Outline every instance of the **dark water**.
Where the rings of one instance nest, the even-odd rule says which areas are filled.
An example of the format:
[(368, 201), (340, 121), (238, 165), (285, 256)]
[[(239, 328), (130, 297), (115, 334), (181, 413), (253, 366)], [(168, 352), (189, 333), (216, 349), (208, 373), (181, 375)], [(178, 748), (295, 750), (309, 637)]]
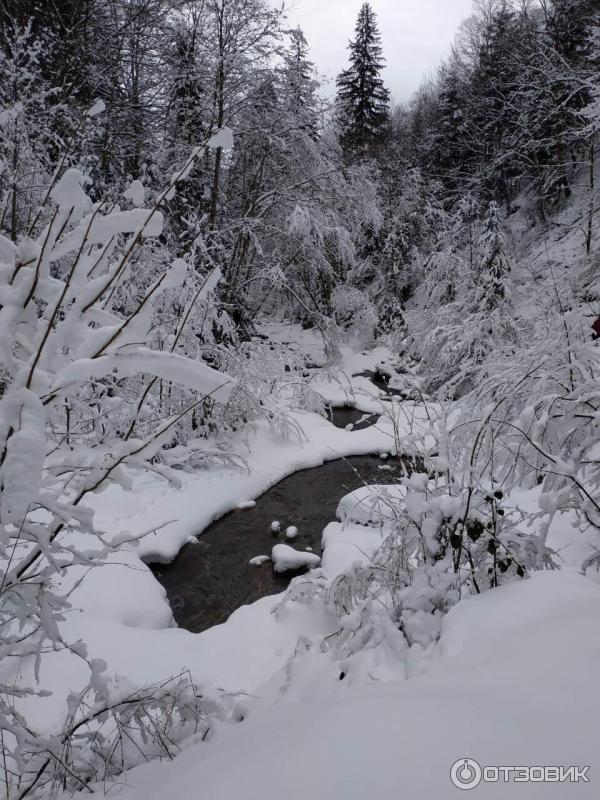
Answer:
[(270, 555), (273, 545), (286, 541), (284, 533), (277, 537), (271, 533), (271, 522), (280, 521), (282, 532), (291, 524), (299, 528), (299, 536), (290, 545), (300, 551), (310, 546), (316, 554), (321, 554), (320, 543), (323, 528), (335, 518), (336, 507), (343, 496), (365, 484), (392, 482), (400, 470), (399, 461), (384, 462), (377, 457), (366, 456), (334, 461), (317, 468), (296, 473), (282, 481), (263, 495), (254, 508), (232, 512), (206, 529), (196, 544), (186, 546), (170, 565), (152, 565), (155, 576), (166, 589), (176, 622), (182, 627), (196, 633), (225, 621), (238, 607), (284, 590), (294, 574), (275, 575), (270, 561), (259, 567), (248, 565), (251, 558), (261, 555)]
[(356, 377), (366, 377), (378, 388), (382, 390), (390, 397), (397, 397), (403, 399), (407, 399), (407, 393), (402, 390), (390, 387), (389, 384), (389, 377), (381, 372), (367, 371), (358, 374)]
[(361, 430), (370, 427), (377, 421), (378, 415), (368, 415), (350, 406), (345, 406), (331, 409), (328, 415), (330, 421), (338, 428), (344, 429), (351, 425), (353, 430)]

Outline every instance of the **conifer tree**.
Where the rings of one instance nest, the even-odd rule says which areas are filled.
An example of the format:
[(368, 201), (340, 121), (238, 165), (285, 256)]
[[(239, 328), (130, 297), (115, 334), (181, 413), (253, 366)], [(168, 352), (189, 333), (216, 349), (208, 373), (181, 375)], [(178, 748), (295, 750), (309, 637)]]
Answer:
[(466, 94), (464, 82), (461, 80), (459, 64), (452, 60), (440, 68), (437, 89), (437, 101), (434, 107), (437, 119), (436, 125), (431, 132), (428, 141), (424, 136), (420, 141), (421, 146), (430, 149), (431, 153), (427, 159), (431, 175), (442, 182), (450, 195), (454, 194), (460, 184), (461, 173), (467, 165), (472, 163), (472, 149), (467, 146), (465, 114)]
[(498, 206), (495, 202), (491, 202), (488, 211), (485, 222), (485, 228), (480, 239), (481, 262), (480, 269), (480, 279), (484, 292), (484, 308), (490, 310), (498, 305), (505, 295), (504, 277), (511, 269), (511, 262), (506, 241), (502, 231)]
[(577, 61), (589, 54), (589, 39), (590, 29), (598, 12), (597, 0), (553, 0), (551, 8), (547, 10), (547, 24), (555, 47), (562, 56), (570, 61)]
[(389, 92), (385, 87), (380, 73), (385, 63), (382, 52), (381, 40), (375, 14), (369, 3), (364, 3), (359, 13), (355, 30), (356, 36), (349, 44), (350, 58), (350, 66), (337, 77), (337, 94), (338, 120), (341, 130), (341, 143), (348, 156), (357, 157), (372, 155), (386, 134), (389, 123)]
[(289, 31), (290, 44), (283, 57), (284, 61), (282, 72), (282, 93), (285, 98), (286, 110), (294, 119), (299, 128), (315, 139), (318, 129), (317, 91), (318, 83), (314, 77), (314, 66), (309, 57), (308, 44), (300, 27)]

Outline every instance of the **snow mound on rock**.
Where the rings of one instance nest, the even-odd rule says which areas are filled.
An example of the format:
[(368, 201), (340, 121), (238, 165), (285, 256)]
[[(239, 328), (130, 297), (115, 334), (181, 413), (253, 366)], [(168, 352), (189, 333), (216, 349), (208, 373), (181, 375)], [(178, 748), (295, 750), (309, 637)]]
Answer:
[(320, 565), (321, 561), (320, 557), (313, 553), (298, 551), (288, 545), (280, 544), (274, 547), (272, 551), (272, 558), (275, 572), (280, 573), (287, 571), (300, 569), (306, 567), (312, 568)]
[(342, 498), (337, 507), (336, 516), (343, 523), (375, 526), (379, 526), (384, 522), (392, 522), (397, 518), (399, 510), (404, 507), (403, 502), (407, 491), (405, 487), (400, 485), (374, 485), (362, 487)]

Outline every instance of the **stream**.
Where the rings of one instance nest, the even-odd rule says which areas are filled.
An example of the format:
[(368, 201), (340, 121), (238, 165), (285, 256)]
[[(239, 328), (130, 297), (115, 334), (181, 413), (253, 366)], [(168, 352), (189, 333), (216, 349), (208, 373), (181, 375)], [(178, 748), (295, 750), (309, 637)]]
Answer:
[[(276, 575), (270, 562), (257, 566), (249, 565), (250, 558), (269, 554), (276, 543), (287, 543), (299, 551), (310, 547), (314, 553), (321, 555), (321, 536), (326, 525), (335, 519), (337, 505), (343, 496), (365, 484), (388, 483), (400, 463), (382, 462), (379, 457), (367, 456), (333, 461), (316, 468), (295, 473), (265, 492), (253, 508), (231, 512), (207, 528), (195, 543), (184, 547), (174, 561), (167, 565), (151, 565), (154, 575), (165, 588), (177, 625), (193, 632), (199, 632), (225, 621), (237, 608), (266, 596), (283, 592), (297, 572)], [(299, 529), (298, 537), (291, 542), (286, 542), (284, 531), (291, 524)], [(280, 521), (282, 532), (278, 537), (271, 532), (271, 522)]]
[[(284, 532), (288, 526), (297, 526), (299, 533), (296, 539), (288, 543), (298, 550), (312, 549), (315, 554), (321, 555), (321, 536), (326, 525), (335, 519), (337, 505), (343, 496), (365, 484), (389, 483), (400, 468), (400, 462), (391, 460), (385, 462), (376, 456), (363, 456), (332, 461), (315, 468), (296, 472), (265, 492), (252, 508), (233, 511), (209, 526), (194, 543), (184, 547), (171, 564), (150, 564), (153, 574), (166, 590), (175, 620), (179, 626), (193, 632), (199, 632), (226, 621), (237, 608), (266, 596), (282, 592), (298, 573), (275, 574), (271, 562), (258, 566), (249, 565), (249, 561), (256, 556), (270, 555), (274, 545), (286, 541)], [(338, 427), (344, 428), (351, 424), (357, 429), (371, 425), (376, 419), (352, 408), (344, 407), (330, 411), (330, 419)], [(272, 521), (280, 522), (282, 533), (278, 536), (271, 532)]]

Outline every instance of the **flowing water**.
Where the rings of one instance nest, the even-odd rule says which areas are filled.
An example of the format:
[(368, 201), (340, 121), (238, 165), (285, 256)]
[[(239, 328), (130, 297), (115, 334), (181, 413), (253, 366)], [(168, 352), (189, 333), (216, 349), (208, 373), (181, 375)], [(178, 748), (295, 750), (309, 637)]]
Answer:
[[(326, 525), (334, 519), (337, 506), (343, 496), (365, 484), (388, 483), (400, 465), (367, 456), (329, 462), (320, 467), (295, 473), (264, 493), (253, 508), (233, 511), (208, 527), (195, 544), (187, 545), (170, 565), (152, 565), (155, 576), (166, 589), (175, 620), (180, 626), (196, 633), (225, 621), (233, 611), (262, 597), (284, 591), (295, 573), (276, 575), (270, 562), (254, 567), (248, 563), (253, 557), (270, 554), (275, 543), (286, 542), (284, 530), (291, 525), (298, 527), (299, 535), (290, 545), (299, 551), (310, 547), (314, 553), (321, 554), (321, 534)], [(272, 521), (280, 521), (282, 534), (275, 536), (271, 531)]]
[[(206, 529), (195, 543), (185, 547), (170, 565), (151, 565), (155, 576), (166, 590), (177, 625), (197, 633), (225, 621), (238, 607), (284, 590), (295, 573), (276, 575), (270, 561), (260, 566), (250, 566), (249, 561), (256, 556), (270, 555), (273, 545), (285, 541), (285, 529), (292, 525), (298, 528), (299, 536), (289, 544), (299, 551), (308, 548), (320, 556), (322, 530), (334, 519), (337, 506), (343, 496), (365, 484), (392, 482), (400, 466), (398, 461), (384, 462), (374, 455), (333, 461), (316, 468), (298, 472), (280, 482), (262, 495), (253, 508), (233, 511)], [(373, 418), (357, 424), (364, 414), (353, 409), (336, 409), (332, 419), (339, 428), (352, 424), (360, 427), (373, 423)], [(275, 536), (271, 530), (272, 521), (280, 522), (282, 534)]]

